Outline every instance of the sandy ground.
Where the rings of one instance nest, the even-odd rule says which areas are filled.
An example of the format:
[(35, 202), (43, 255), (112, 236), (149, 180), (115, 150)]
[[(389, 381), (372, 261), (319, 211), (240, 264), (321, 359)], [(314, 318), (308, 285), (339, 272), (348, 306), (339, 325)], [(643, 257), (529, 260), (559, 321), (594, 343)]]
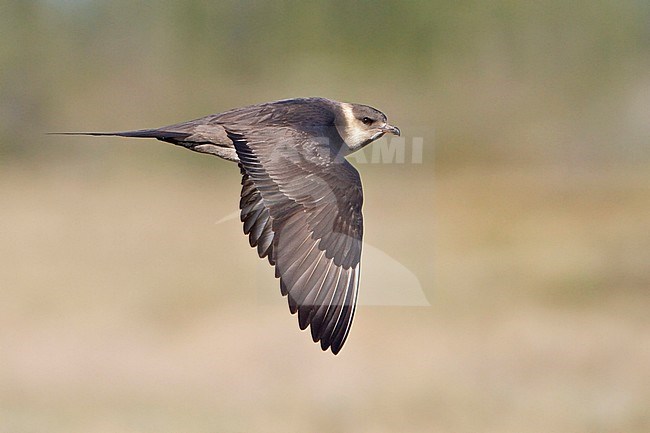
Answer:
[[(553, 167), (467, 167), (434, 172), (432, 165), (364, 165), (366, 241), (410, 271), (430, 306), (387, 305), (359, 307), (349, 342), (338, 357), (321, 351), (290, 315), (271, 272), (247, 245), (238, 220), (223, 218), (236, 211), (239, 181), (236, 168), (215, 160), (213, 171), (172, 161), (155, 168), (118, 160), (77, 162), (43, 170), (13, 167), (0, 173), (0, 432), (373, 432), (646, 432), (650, 430), (650, 296), (650, 229), (650, 171), (645, 167), (601, 167), (578, 170)], [(381, 286), (380, 266), (364, 268), (361, 291), (372, 293), (365, 280)]]

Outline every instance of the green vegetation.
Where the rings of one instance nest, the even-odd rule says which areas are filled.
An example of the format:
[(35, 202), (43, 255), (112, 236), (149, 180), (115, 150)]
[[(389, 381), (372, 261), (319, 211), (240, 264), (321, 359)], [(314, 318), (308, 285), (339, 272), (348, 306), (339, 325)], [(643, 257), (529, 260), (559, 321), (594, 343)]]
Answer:
[(647, 105), (636, 96), (646, 91), (650, 47), (650, 4), (642, 1), (545, 2), (417, 1), (392, 2), (348, 1), (315, 2), (165, 1), (161, 2), (74, 0), (6, 0), (0, 14), (0, 146), (5, 164), (9, 158), (61, 153), (41, 144), (43, 130), (97, 128), (110, 129), (168, 122), (270, 99), (302, 95), (317, 95), (367, 102), (384, 108), (409, 129), (417, 130), (432, 140), (435, 128), (440, 162), (560, 159), (587, 152), (590, 159), (638, 159), (640, 151), (647, 161)]

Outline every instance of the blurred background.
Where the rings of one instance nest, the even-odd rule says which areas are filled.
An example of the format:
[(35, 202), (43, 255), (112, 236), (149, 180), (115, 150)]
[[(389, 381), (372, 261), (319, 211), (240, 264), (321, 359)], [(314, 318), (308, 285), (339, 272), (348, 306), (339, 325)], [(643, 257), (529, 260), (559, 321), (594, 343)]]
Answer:
[[(3, 0), (0, 11), (0, 432), (520, 432), (650, 432), (650, 73), (650, 3), (644, 0), (544, 1), (277, 2), (249, 1)], [(401, 294), (411, 284), (426, 302), (390, 302), (360, 306), (346, 348), (337, 356), (321, 352), (290, 314), (271, 271), (249, 247), (236, 217), (240, 178), (235, 165), (156, 141), (44, 135), (50, 131), (111, 131), (161, 126), (252, 103), (312, 95), (376, 106), (402, 129), (407, 155), (404, 164), (391, 160), (353, 159), (364, 181), (367, 251), (379, 251), (390, 266), (367, 263), (361, 283), (361, 303), (376, 289)], [(415, 142), (422, 143), (422, 159), (414, 163), (408, 156)], [(384, 277), (399, 266), (404, 280)]]

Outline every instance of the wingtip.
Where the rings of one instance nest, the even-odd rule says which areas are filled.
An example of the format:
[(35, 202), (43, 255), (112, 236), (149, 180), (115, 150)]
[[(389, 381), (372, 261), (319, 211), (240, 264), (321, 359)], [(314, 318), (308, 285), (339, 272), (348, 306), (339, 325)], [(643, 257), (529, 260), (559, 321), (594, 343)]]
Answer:
[(333, 345), (329, 347), (331, 351), (334, 356), (338, 355), (342, 347), (343, 346), (336, 347)]
[(338, 355), (343, 346), (342, 343), (332, 342), (324, 342), (324, 340), (320, 340), (321, 345), (321, 349), (325, 352), (329, 350), (334, 355)]

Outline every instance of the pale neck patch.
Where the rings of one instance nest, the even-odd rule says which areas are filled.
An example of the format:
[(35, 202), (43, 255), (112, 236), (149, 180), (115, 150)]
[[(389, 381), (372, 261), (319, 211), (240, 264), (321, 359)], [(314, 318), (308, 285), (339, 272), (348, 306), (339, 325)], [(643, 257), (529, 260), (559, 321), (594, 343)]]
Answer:
[(341, 103), (341, 110), (343, 114), (344, 125), (337, 125), (339, 132), (348, 148), (351, 152), (356, 150), (361, 147), (362, 144), (368, 140), (368, 133), (365, 129), (361, 128), (357, 119), (355, 118), (352, 105), (348, 103)]
[(353, 113), (353, 109), (351, 104), (347, 103), (342, 103), (341, 106), (344, 116), (346, 124), (346, 128), (354, 122), (355, 118)]

